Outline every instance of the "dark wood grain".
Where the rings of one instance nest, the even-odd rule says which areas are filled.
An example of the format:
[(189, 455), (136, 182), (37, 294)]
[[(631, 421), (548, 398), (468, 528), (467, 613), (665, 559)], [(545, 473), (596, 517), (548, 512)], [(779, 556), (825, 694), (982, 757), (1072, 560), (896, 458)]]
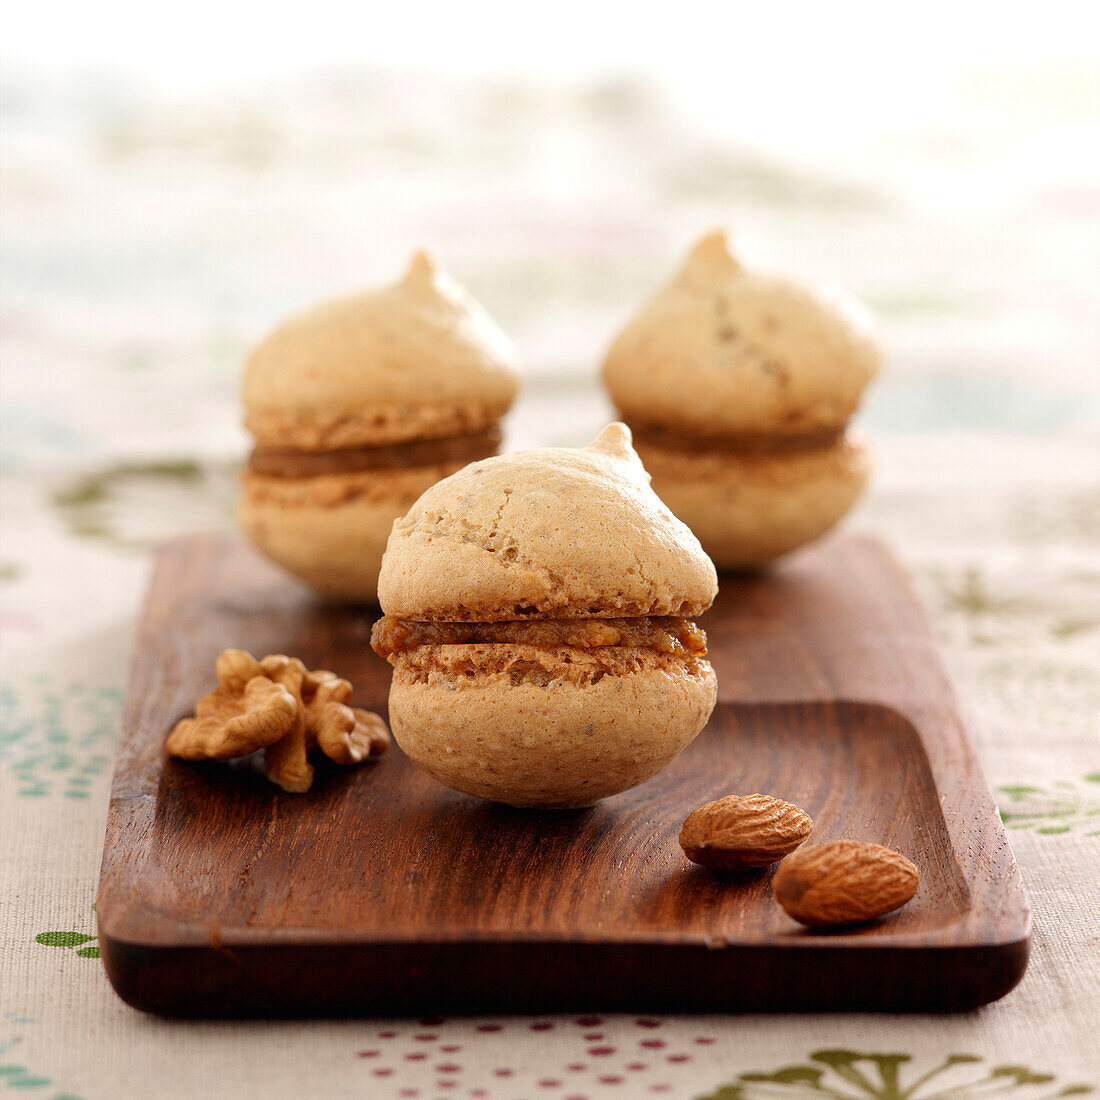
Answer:
[[(109, 815), (97, 911), (102, 955), (113, 986), (131, 1005), (169, 1015), (391, 1014), (412, 1011), (965, 1009), (1000, 998), (1021, 979), (1028, 955), (1029, 915), (1016, 866), (923, 618), (901, 572), (882, 548), (867, 540), (836, 538), (766, 576), (723, 579), (721, 597), (705, 619), (720, 686), (720, 702), (706, 731), (652, 782), (581, 812), (519, 811), (451, 792), (412, 766), (396, 746), (378, 762), (348, 771), (322, 765), (311, 793), (291, 796), (271, 787), (250, 762), (196, 765), (165, 759), (165, 733), (211, 685), (214, 660), (223, 647), (290, 653), (352, 679), (358, 704), (384, 712), (390, 671), (367, 645), (373, 612), (321, 604), (230, 537), (198, 537), (170, 544), (159, 556), (135, 656)], [(897, 917), (863, 928), (823, 934), (800, 929), (770, 898), (769, 874), (719, 879), (688, 864), (675, 841), (684, 816), (697, 804), (726, 793), (760, 790), (797, 802), (816, 819), (812, 842), (844, 836), (884, 843), (908, 854), (923, 872), (919, 894)]]

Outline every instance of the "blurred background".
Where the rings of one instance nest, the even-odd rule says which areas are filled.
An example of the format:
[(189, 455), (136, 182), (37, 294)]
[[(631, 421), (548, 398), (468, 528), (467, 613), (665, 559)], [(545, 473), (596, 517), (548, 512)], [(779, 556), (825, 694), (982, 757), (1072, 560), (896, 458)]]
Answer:
[[(238, 1032), (170, 1028), (123, 1009), (93, 961), (95, 880), (129, 654), (156, 543), (178, 533), (233, 525), (237, 467), (249, 446), (238, 425), (237, 382), (247, 350), (284, 316), (326, 297), (396, 279), (419, 246), (470, 288), (518, 343), (527, 387), (506, 425), (507, 446), (586, 443), (610, 415), (595, 379), (609, 336), (670, 276), (695, 238), (723, 225), (746, 266), (848, 286), (878, 315), (886, 365), (857, 420), (874, 447), (873, 485), (846, 527), (887, 540), (913, 578), (939, 639), (1036, 908), (1035, 960), (1019, 993), (978, 1017), (828, 1027), (844, 1047), (912, 1051), (911, 1082), (951, 1052), (974, 1051), (975, 1095), (1070, 1093), (1097, 1021), (1095, 927), (1082, 885), (1094, 880), (1100, 797), (1100, 6), (1095, 0), (985, 3), (628, 3), (467, 0), (466, 4), (105, 0), (0, 0), (0, 837), (0, 1079), (43, 1096), (123, 1096), (138, 1082), (248, 1081), (258, 1088), (371, 1092), (348, 1025)], [(720, 1041), (683, 1070), (685, 1084), (698, 1069), (787, 1065), (822, 1043), (821, 1025), (794, 1020), (722, 1025)], [(509, 1058), (549, 1068), (565, 1047), (508, 1033)]]
[[(620, 5), (592, 3), (351, 6), (322, 0), (296, 12), (200, 0), (179, 11), (129, 0), (6, 4), (0, 84), (2, 179), (2, 589), (9, 627), (28, 636), (51, 607), (67, 625), (84, 613), (54, 582), (60, 570), (98, 578), (85, 600), (139, 589), (145, 551), (161, 536), (233, 522), (234, 465), (246, 450), (234, 394), (246, 350), (283, 316), (326, 296), (397, 278), (413, 248), (425, 246), (484, 303), (520, 346), (528, 387), (510, 422), (509, 445), (585, 442), (609, 415), (594, 379), (610, 335), (671, 274), (695, 236), (722, 224), (746, 265), (843, 284), (865, 299), (881, 322), (887, 366), (860, 419), (879, 452), (876, 488), (853, 522), (893, 540), (937, 602), (982, 600), (977, 574), (1007, 555), (1033, 585), (1053, 560), (1081, 564), (1100, 544), (1100, 54), (1096, 5), (1053, 2), (1036, 9), (981, 4), (681, 5), (653, 20)], [(941, 593), (927, 578), (955, 569)], [(1061, 588), (1069, 605), (1097, 598)]]

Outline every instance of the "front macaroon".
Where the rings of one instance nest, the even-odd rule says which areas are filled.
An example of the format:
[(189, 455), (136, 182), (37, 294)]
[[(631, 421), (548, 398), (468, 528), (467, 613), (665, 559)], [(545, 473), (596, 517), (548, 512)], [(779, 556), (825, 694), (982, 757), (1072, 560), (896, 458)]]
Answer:
[(634, 431), (637, 449), (653, 478), (654, 491), (693, 529), (718, 566), (731, 569), (761, 566), (823, 535), (849, 511), (863, 491), (870, 470), (866, 445), (847, 428), (880, 361), (864, 309), (840, 292), (816, 290), (787, 280), (746, 271), (730, 253), (724, 233), (709, 234), (696, 245), (679, 273), (615, 339), (603, 363), (603, 379), (613, 400)]
[(518, 374), (510, 342), (475, 301), (420, 252), (397, 284), (319, 306), (282, 324), (255, 350), (246, 367), (242, 390), (246, 425), (256, 441), (242, 480), (239, 514), (246, 535), (270, 558), (323, 593), (344, 599), (375, 600), (382, 556), (392, 523), (430, 486), (470, 462), (497, 453), (500, 437), (499, 421), (518, 393)]
[(706, 636), (691, 620), (708, 608), (717, 591), (716, 571), (695, 538), (654, 495), (624, 425), (611, 425), (587, 449), (535, 449), (477, 462), (434, 486), (395, 524), (383, 562), (378, 595), (386, 616), (375, 625), (371, 644), (395, 667), (389, 704), (392, 733), (407, 755), (441, 782), (457, 790), (518, 807), (582, 807), (642, 783), (672, 761), (704, 727), (716, 701), (716, 677), (706, 657)]

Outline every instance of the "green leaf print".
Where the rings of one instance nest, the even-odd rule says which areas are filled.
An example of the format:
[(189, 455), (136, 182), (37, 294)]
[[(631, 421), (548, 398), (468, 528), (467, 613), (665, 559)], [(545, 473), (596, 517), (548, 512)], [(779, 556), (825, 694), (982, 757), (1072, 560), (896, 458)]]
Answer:
[(168, 537), (199, 529), (229, 529), (234, 522), (237, 485), (235, 464), (203, 464), (187, 458), (173, 461), (121, 463), (87, 473), (54, 492), (51, 502), (72, 535), (82, 538), (98, 540), (124, 551), (145, 551)]
[[(1044, 573), (1035, 583), (1024, 584), (1018, 574), (981, 563), (925, 568), (917, 575), (929, 604), (934, 611), (938, 631), (946, 641), (978, 647), (1014, 650), (1041, 646), (1052, 639), (1069, 654), (1100, 628), (1100, 575)], [(1019, 671), (1014, 669), (1014, 679), (1018, 679)]]
[[(25, 1065), (2, 1062), (0, 1066), (0, 1090), (8, 1089), (35, 1090), (50, 1088), (53, 1083), (49, 1077), (31, 1072)], [(24, 1035), (18, 1032), (14, 1034), (8, 1033), (0, 1037), (0, 1060), (6, 1058), (12, 1050), (22, 1043)], [(9, 1011), (3, 1014), (3, 1026), (17, 1025), (21, 1029), (34, 1024), (33, 1018)], [(80, 1097), (68, 1092), (58, 1093), (51, 1090), (49, 1094), (33, 1093), (45, 1100), (80, 1100)]]
[(47, 798), (55, 795), (74, 800), (87, 800), (96, 781), (107, 772), (113, 756), (122, 694), (116, 686), (87, 684), (79, 681), (60, 681), (46, 673), (24, 681), (0, 680), (0, 769), (10, 769), (15, 794), (25, 797)]
[(749, 1071), (696, 1100), (799, 1100), (822, 1097), (832, 1100), (975, 1100), (1009, 1095), (1020, 1100), (1053, 1100), (1058, 1097), (1093, 1093), (1093, 1085), (1076, 1083), (1053, 1089), (1047, 1087), (1057, 1082), (1054, 1074), (1014, 1064), (981, 1068), (985, 1059), (973, 1054), (950, 1054), (922, 1073), (906, 1071), (913, 1060), (909, 1054), (860, 1052), (843, 1049), (825, 1049), (810, 1054), (807, 1063), (785, 1066), (771, 1072)]
[(83, 945), (95, 939), (95, 936), (77, 932), (47, 932), (39, 933), (35, 938), (37, 943), (48, 946), (70, 947)]
[(1024, 784), (1010, 784), (999, 786), (1001, 817), (1007, 828), (1032, 830), (1038, 835), (1049, 836), (1065, 834), (1080, 829), (1088, 836), (1100, 836), (1100, 773), (1089, 773), (1079, 782), (1058, 782), (1046, 787)]
[(31, 1088), (44, 1087), (50, 1085), (50, 1078), (36, 1077), (29, 1074), (24, 1066), (17, 1065), (15, 1066), (0, 1066), (0, 1080), (3, 1080), (8, 1088)]
[(94, 934), (72, 931), (47, 931), (39, 933), (35, 936), (35, 942), (43, 946), (70, 949), (78, 948), (74, 953), (78, 956), (84, 958), (100, 958), (100, 951), (95, 942), (97, 938)]

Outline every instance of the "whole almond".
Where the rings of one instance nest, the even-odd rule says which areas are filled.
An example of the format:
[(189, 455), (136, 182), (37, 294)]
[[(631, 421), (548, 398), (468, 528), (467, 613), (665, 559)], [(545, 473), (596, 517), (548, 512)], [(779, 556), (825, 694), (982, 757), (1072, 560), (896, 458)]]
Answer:
[(773, 878), (773, 892), (785, 911), (796, 920), (812, 928), (868, 921), (896, 910), (915, 896), (919, 883), (919, 873), (915, 865), (900, 853), (873, 843), (850, 840), (838, 840), (795, 853), (784, 859)]
[(683, 825), (679, 839), (686, 856), (695, 863), (715, 870), (739, 870), (765, 867), (781, 859), (800, 845), (812, 832), (813, 820), (798, 806), (767, 795), (757, 793), (746, 795), (732, 795), (704, 804), (691, 813)]

